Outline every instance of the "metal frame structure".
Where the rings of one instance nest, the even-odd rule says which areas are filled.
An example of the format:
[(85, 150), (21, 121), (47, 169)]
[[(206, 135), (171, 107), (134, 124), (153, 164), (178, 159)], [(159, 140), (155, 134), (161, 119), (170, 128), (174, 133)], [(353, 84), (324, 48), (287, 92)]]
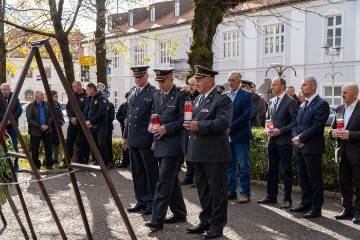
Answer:
[[(36, 179), (40, 180), (41, 178), (38, 172), (28, 149), (17, 126), (14, 118), (11, 113), (14, 107), (27, 73), (31, 64), (33, 57), (35, 57), (44, 86), (49, 104), (51, 116), (53, 117), (56, 128), (63, 150), (70, 178), (72, 183), (79, 208), (88, 239), (93, 239), (78, 186), (74, 170), (78, 168), (93, 171), (101, 171), (111, 193), (116, 205), (125, 224), (131, 239), (137, 239), (109, 174), (102, 158), (89, 129), (87, 127), (84, 118), (71, 89), (67, 82), (60, 65), (56, 58), (48, 39), (32, 42), (32, 47), (15, 88), (12, 98), (6, 110), (3, 121), (0, 125), (0, 133), (6, 129), (6, 124), (9, 120), (14, 127), (15, 132), (25, 154), (7, 151), (6, 144), (4, 149), (14, 180), (17, 181), (16, 175), (11, 161), (10, 156), (28, 159), (30, 165), (33, 173)], [(44, 46), (56, 70), (62, 84), (68, 96), (69, 103), (74, 110), (77, 116), (82, 129), (92, 151), (94, 156), (97, 160), (99, 166), (75, 163), (71, 162), (65, 140), (50, 92), (50, 88), (40, 53), (39, 48)], [(64, 231), (42, 181), (37, 181), (58, 228), (62, 238), (67, 239)], [(20, 188), (17, 184), (17, 189), (28, 224), (34, 239), (36, 238), (31, 222)], [(3, 105), (6, 106), (6, 102), (4, 97), (0, 91), (0, 99)], [(3, 142), (1, 143), (4, 147)]]

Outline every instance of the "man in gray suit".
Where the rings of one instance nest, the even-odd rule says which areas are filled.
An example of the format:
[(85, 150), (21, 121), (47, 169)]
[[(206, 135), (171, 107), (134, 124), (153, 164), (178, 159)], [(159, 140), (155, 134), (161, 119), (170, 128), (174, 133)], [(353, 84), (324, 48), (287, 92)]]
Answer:
[(193, 234), (203, 233), (205, 239), (220, 237), (227, 222), (227, 167), (231, 154), (228, 138), (228, 132), (232, 117), (232, 103), (230, 98), (221, 89), (216, 87), (214, 76), (219, 73), (215, 71), (198, 65), (195, 68), (196, 85), (200, 94), (195, 101), (192, 114), (193, 120), (188, 123), (184, 123), (184, 127), (188, 130), (190, 135), (188, 144), (187, 155), (189, 161), (193, 162), (195, 171), (196, 183), (202, 209), (199, 216), (200, 220), (200, 224), (186, 230)]
[[(342, 200), (343, 211), (334, 217), (338, 220), (352, 218), (353, 223), (357, 224), (360, 223), (360, 158), (359, 154), (360, 144), (360, 103), (358, 99), (359, 87), (354, 83), (350, 83), (342, 86), (342, 96), (344, 104), (337, 107), (335, 117), (330, 132), (330, 136), (336, 140), (335, 158), (339, 165), (339, 184)], [(343, 119), (344, 127), (342, 128), (337, 127), (337, 119)], [(355, 201), (353, 201), (353, 195), (355, 195)]]
[(281, 208), (286, 209), (292, 207), (292, 201), (291, 197), (293, 173), (292, 160), (292, 132), (293, 122), (296, 116), (297, 108), (296, 100), (286, 94), (286, 81), (281, 77), (277, 77), (272, 80), (272, 93), (277, 96), (270, 100), (267, 115), (267, 119), (271, 121), (274, 127), (266, 129), (266, 133), (269, 138), (268, 143), (268, 164), (267, 187), (267, 197), (257, 202), (260, 203), (277, 203), (279, 176), (279, 163), (281, 163), (284, 174), (285, 195)]
[[(160, 128), (154, 128), (151, 123), (148, 131), (154, 134), (154, 156), (158, 158), (160, 162), (159, 175), (159, 180), (156, 186), (154, 198), (153, 202), (152, 217), (151, 221), (146, 222), (145, 225), (153, 231), (162, 229), (164, 223), (176, 223), (186, 221), (187, 212), (178, 178), (179, 167), (179, 163), (184, 154), (183, 149), (183, 133), (184, 129), (182, 125), (184, 120), (184, 109), (185, 101), (190, 101), (189, 93), (173, 84), (174, 79), (172, 73), (175, 68), (161, 68), (154, 69), (160, 90), (154, 94), (153, 98), (152, 113), (159, 115), (160, 121)], [(174, 216), (165, 219), (168, 207), (169, 205)]]
[(157, 162), (154, 158), (153, 152), (151, 148), (153, 141), (153, 135), (148, 132), (148, 125), (150, 120), (153, 96), (156, 91), (155, 87), (148, 82), (148, 75), (147, 70), (150, 66), (133, 66), (131, 69), (135, 78), (136, 87), (132, 88), (130, 92), (130, 96), (128, 102), (128, 110), (126, 120), (127, 118), (122, 141), (124, 149), (129, 149), (135, 195), (137, 202), (135, 206), (127, 209), (128, 212), (141, 212), (145, 215), (151, 214), (152, 210), (152, 203), (156, 184), (158, 180), (158, 167)]

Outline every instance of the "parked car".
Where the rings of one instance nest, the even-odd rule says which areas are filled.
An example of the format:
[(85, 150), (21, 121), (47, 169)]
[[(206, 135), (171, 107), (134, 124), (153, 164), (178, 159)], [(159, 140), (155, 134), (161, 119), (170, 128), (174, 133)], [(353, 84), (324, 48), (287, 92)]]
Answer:
[(332, 123), (336, 113), (336, 107), (334, 106), (330, 106), (330, 111), (326, 124), (328, 126), (330, 126)]

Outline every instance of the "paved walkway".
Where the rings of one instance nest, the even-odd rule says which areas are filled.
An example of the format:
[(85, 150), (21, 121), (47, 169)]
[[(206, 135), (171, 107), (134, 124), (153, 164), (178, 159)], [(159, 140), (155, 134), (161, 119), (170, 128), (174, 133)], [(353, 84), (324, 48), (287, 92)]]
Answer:
[[(332, 217), (341, 210), (340, 200), (326, 199), (323, 211), (323, 217), (312, 220), (302, 219), (302, 214), (294, 214), (278, 209), (279, 205), (260, 205), (255, 202), (265, 196), (265, 188), (260, 186), (252, 186), (253, 195), (249, 204), (240, 205), (235, 200), (229, 202), (228, 213), (228, 223), (224, 231), (224, 235), (221, 239), (324, 239), (328, 240), (335, 239), (360, 239), (360, 225), (355, 225), (350, 220), (338, 221)], [(78, 172), (76, 176), (78, 181), (90, 225), (94, 239), (130, 239), (124, 224), (107, 187), (101, 173)], [(44, 182), (66, 234), (69, 239), (87, 239), (70, 180), (68, 176), (64, 176)], [(138, 239), (202, 239), (200, 235), (192, 235), (186, 234), (186, 228), (198, 223), (198, 215), (200, 208), (196, 189), (189, 186), (182, 186), (188, 213), (188, 222), (165, 226), (163, 230), (152, 233), (143, 223), (151, 218), (137, 214), (127, 214), (130, 220)], [(37, 183), (21, 184), (26, 202), (38, 239), (61, 239), (58, 231), (48, 208), (43, 198)], [(128, 170), (110, 170), (111, 176), (125, 208), (135, 204), (131, 175)], [(4, 227), (0, 221), (0, 239), (24, 239), (8, 203), (2, 209), (9, 225)], [(25, 181), (33, 179), (32, 175), (22, 172), (19, 176), (19, 181)], [(30, 235), (22, 209), (19, 207), (20, 216)], [(16, 205), (20, 206), (16, 192), (11, 190)], [(299, 194), (294, 194), (294, 203), (297, 204), (299, 200)], [(184, 172), (181, 172), (179, 177), (183, 178)], [(280, 201), (282, 196), (278, 196)]]

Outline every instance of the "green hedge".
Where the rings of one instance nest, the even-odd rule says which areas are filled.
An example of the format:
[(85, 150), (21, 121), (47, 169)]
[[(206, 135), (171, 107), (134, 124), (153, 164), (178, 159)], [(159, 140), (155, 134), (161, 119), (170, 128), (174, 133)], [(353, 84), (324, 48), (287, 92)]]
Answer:
[[(267, 144), (267, 137), (264, 133), (264, 129), (254, 129), (252, 130), (254, 138), (251, 142), (250, 150), (251, 172), (253, 180), (267, 181), (267, 167), (268, 163)], [(334, 161), (335, 147), (335, 142), (330, 138), (328, 133), (328, 129), (325, 129), (324, 135), (325, 139), (325, 152), (322, 157), (323, 174), (324, 178), (324, 188), (329, 191), (338, 191), (338, 164)], [(298, 179), (297, 162), (295, 154), (295, 148), (294, 146), (293, 156), (294, 176), (293, 181), (294, 185), (298, 185)], [(281, 175), (281, 181), (283, 179)]]

